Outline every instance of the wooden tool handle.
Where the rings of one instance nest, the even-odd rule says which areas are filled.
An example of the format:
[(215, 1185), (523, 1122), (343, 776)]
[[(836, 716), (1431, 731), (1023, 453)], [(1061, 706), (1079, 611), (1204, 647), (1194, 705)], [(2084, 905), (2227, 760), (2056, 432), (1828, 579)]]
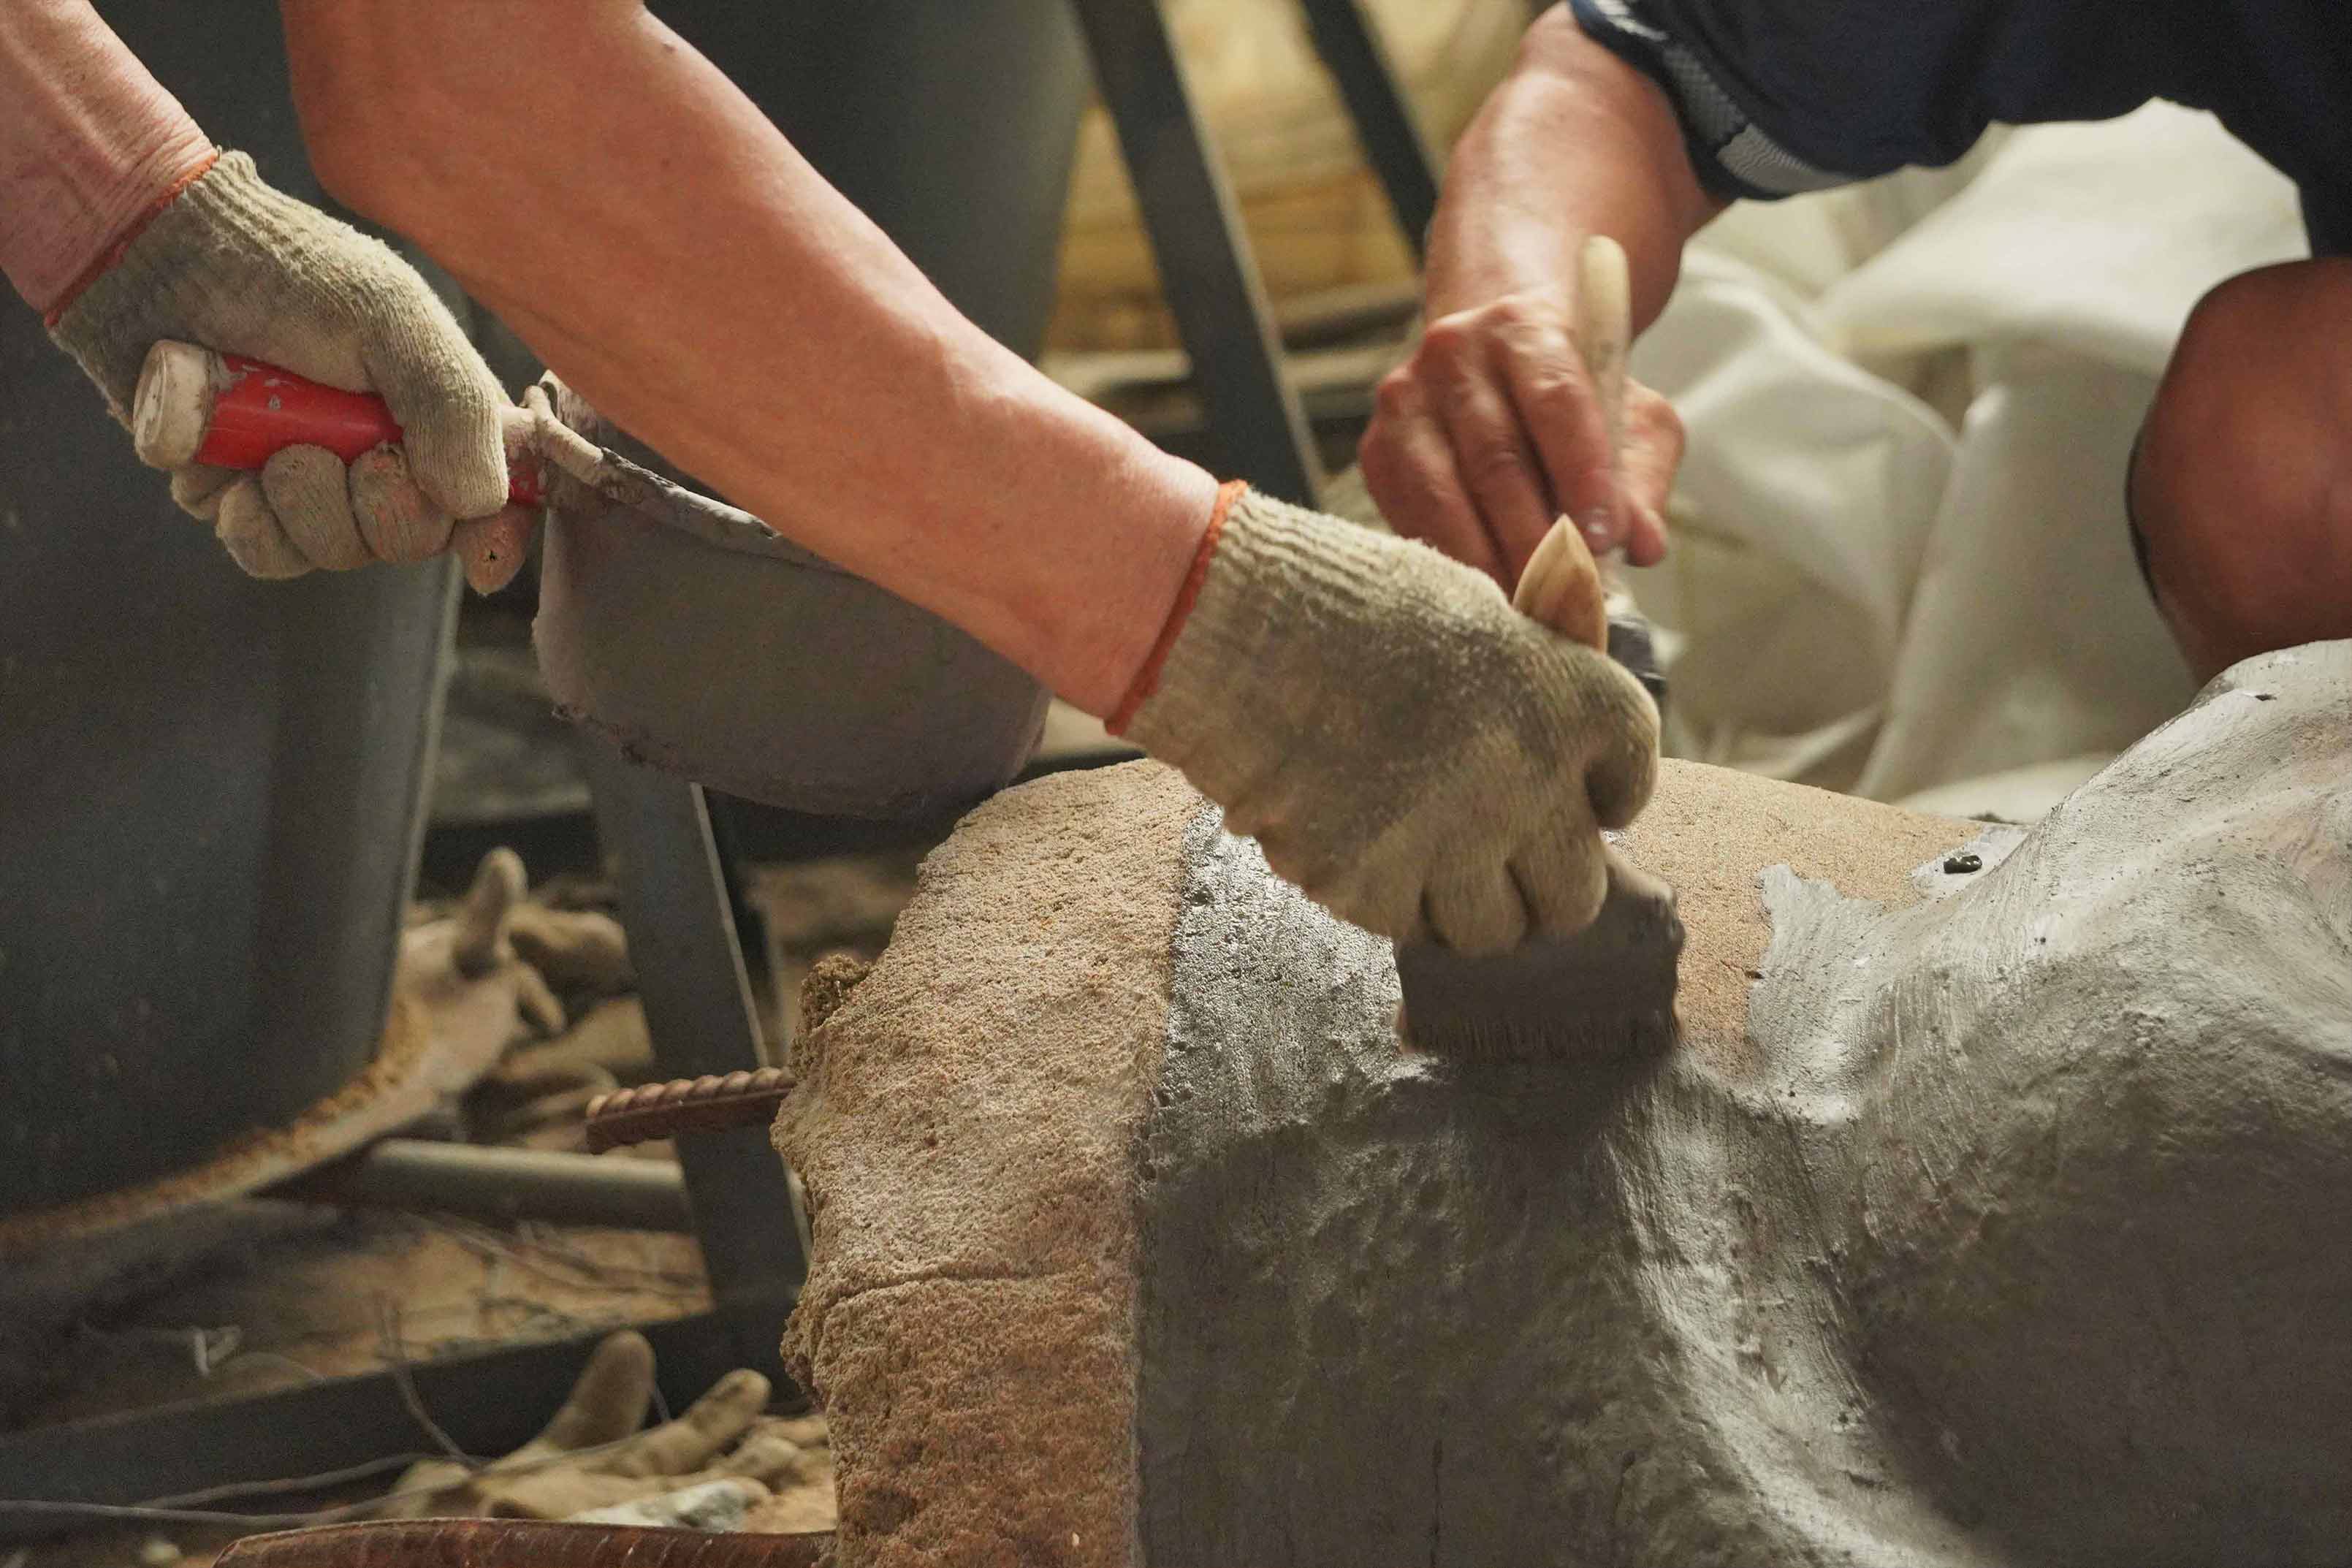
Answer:
[[(380, 445), (401, 443), (404, 433), (381, 397), (331, 388), (261, 362), (165, 339), (155, 343), (146, 357), (135, 395), (131, 422), (134, 447), (142, 461), (163, 469), (194, 463), (245, 471), (259, 470), (280, 449), (298, 445), (324, 447), (347, 463)], [(539, 464), (525, 455), (509, 456), (509, 503), (537, 506), (544, 497), (544, 479)]]
[(1606, 427), (1611, 468), (1615, 470), (1622, 448), (1625, 388), (1632, 327), (1630, 265), (1622, 246), (1606, 236), (1589, 236), (1580, 253), (1575, 337), (1601, 405)]
[[(1631, 336), (1630, 274), (1625, 252), (1612, 238), (1596, 235), (1587, 239), (1580, 254), (1575, 335), (1604, 419), (1609, 466), (1615, 472), (1622, 437), (1626, 360)], [(1572, 519), (1559, 517), (1530, 558), (1513, 595), (1514, 607), (1559, 634), (1605, 652), (1608, 645), (1605, 597), (1597, 562)]]

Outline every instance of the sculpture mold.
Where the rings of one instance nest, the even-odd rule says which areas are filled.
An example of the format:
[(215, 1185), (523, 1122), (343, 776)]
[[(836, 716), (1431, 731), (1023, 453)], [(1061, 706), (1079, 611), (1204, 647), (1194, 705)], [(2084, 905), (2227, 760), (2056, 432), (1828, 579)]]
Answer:
[(2352, 1526), (2352, 647), (2333, 643), (2250, 660), (2021, 837), (1693, 766), (1672, 766), (1626, 851), (1677, 885), (1686, 922), (1682, 1044), (1665, 1058), (1580, 1067), (1466, 1067), (1402, 1048), (1390, 951), (1290, 891), (1174, 777), (1149, 765), (1044, 782), (984, 807), (931, 860), (889, 952), (812, 1037), (777, 1132), (815, 1202), (815, 1266), (786, 1346), (835, 1420), (845, 1562), (2037, 1564), (2330, 1561)]

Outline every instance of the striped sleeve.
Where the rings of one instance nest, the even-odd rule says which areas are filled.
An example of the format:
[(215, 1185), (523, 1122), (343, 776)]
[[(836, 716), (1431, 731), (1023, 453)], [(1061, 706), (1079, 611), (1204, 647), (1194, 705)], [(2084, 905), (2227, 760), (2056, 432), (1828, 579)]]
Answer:
[(1850, 183), (1866, 174), (1821, 166), (1790, 149), (1748, 110), (1727, 84), (1727, 74), (1701, 55), (1690, 40), (1674, 36), (1650, 16), (1641, 0), (1568, 0), (1582, 31), (1660, 83), (1674, 105), (1701, 183), (1717, 195), (1730, 198), (1772, 199)]

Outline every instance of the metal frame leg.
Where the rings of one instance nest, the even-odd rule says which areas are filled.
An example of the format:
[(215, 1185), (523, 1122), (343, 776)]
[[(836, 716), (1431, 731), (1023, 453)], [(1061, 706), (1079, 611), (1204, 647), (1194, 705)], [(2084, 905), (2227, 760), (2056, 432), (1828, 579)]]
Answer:
[(1300, 402), (1286, 374), (1277, 330), (1229, 186), (1193, 101), (1157, 0), (1073, 0), (1136, 191), (1163, 288), (1205, 404), (1212, 433), (1231, 471), (1281, 498), (1311, 505), (1319, 493), (1323, 469)]
[[(380, 1372), (247, 1399), (197, 1402), (0, 1436), (0, 1498), (116, 1505), (333, 1469), (417, 1447), (421, 1435), (397, 1377)], [(761, 1066), (760, 1036), (701, 790), (628, 763), (599, 743), (588, 747), (600, 837), (617, 867), (623, 911), (657, 1062), (666, 1075), (686, 1077)], [(789, 1389), (778, 1355), (782, 1329), (806, 1274), (802, 1226), (784, 1165), (758, 1128), (682, 1140), (678, 1161), (715, 1302), (709, 1313), (641, 1328), (655, 1345), (663, 1389), (681, 1407), (729, 1369), (753, 1366)], [(501, 1454), (525, 1442), (565, 1395), (604, 1331), (579, 1339), (421, 1362), (405, 1373), (415, 1392), (451, 1436), (472, 1453)], [(50, 1534), (89, 1522), (83, 1514), (10, 1510), (0, 1500), (0, 1541)]]
[(1400, 77), (1363, 0), (1300, 0), (1317, 50), (1337, 81), (1367, 155), (1382, 185), (1396, 217), (1418, 259), (1423, 258), (1440, 189), (1437, 162), (1413, 112)]
[[(615, 872), (620, 904), (656, 1063), (667, 1079), (724, 1074), (761, 1067), (761, 1033), (701, 787), (630, 763), (601, 741), (582, 747), (601, 841)], [(678, 1154), (714, 1298), (723, 1304), (739, 1297), (793, 1297), (804, 1280), (807, 1267), (791, 1182), (763, 1128), (743, 1128), (680, 1141)], [(762, 1342), (743, 1346), (744, 1364), (775, 1373), (780, 1319)]]

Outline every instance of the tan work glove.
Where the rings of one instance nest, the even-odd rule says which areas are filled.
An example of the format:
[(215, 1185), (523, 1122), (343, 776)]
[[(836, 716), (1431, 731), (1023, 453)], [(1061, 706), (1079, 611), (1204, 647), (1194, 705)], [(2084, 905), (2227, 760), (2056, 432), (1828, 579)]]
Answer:
[(497, 586), (519, 566), (527, 521), (503, 509), (508, 478), (498, 411), (506, 400), (496, 380), (424, 278), (383, 244), (262, 182), (249, 156), (230, 151), (169, 204), (59, 315), (51, 334), (104, 391), (115, 417), (126, 423), (145, 353), (166, 337), (268, 362), (331, 386), (381, 395), (405, 435), (404, 445), (364, 454), (348, 468), (321, 447), (281, 450), (257, 476), (192, 464), (173, 473), (171, 491), (182, 508), (210, 522), (238, 566), (267, 579), (426, 558), (456, 545), (478, 589)]
[(560, 1519), (719, 1480), (732, 1481), (749, 1504), (829, 1463), (827, 1456), (812, 1454), (788, 1433), (806, 1437), (808, 1424), (776, 1421), (762, 1415), (772, 1392), (766, 1377), (741, 1368), (724, 1376), (673, 1422), (644, 1428), (655, 1387), (655, 1360), (647, 1341), (632, 1331), (607, 1337), (592, 1355), (569, 1397), (538, 1437), (506, 1458), (475, 1469), (450, 1460), (425, 1460), (411, 1468), (374, 1510), (379, 1518), (469, 1517)]
[(1258, 839), (1271, 867), (1346, 921), (1399, 941), (1433, 940), (1471, 953), (1507, 948), (1537, 932), (1570, 932), (1591, 923), (1606, 893), (1601, 827), (1626, 825), (1647, 801), (1657, 772), (1658, 715), (1648, 695), (1621, 666), (1515, 612), (1492, 578), (1426, 548), (1249, 492), (1228, 490), (1202, 548), (1206, 568), (1111, 727), (1175, 767), (1224, 810), (1227, 830)]

